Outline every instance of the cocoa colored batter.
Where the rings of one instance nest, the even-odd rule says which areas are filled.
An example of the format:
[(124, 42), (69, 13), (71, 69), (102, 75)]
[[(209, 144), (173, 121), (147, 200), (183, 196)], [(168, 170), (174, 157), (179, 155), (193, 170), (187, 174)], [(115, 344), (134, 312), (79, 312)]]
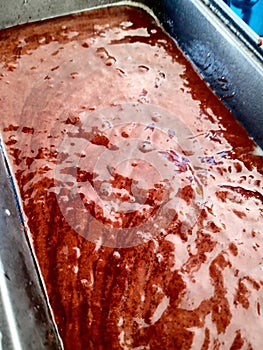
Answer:
[(0, 31), (0, 120), (1, 132), (18, 185), (29, 230), (58, 328), (66, 350), (107, 349), (195, 349), (250, 349), (261, 350), (263, 329), (263, 300), (262, 175), (263, 165), (261, 152), (231, 114), (214, 95), (196, 73), (171, 38), (142, 10), (130, 7), (113, 7)]

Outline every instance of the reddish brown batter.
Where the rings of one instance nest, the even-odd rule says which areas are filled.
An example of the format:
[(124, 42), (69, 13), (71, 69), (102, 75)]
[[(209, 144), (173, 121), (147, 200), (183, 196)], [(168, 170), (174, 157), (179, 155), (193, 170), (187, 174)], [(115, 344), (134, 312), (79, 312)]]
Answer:
[(198, 76), (174, 43), (144, 10), (126, 7), (114, 7), (20, 27), (0, 32), (1, 71), (0, 76), (0, 115), (1, 131), (19, 188), (30, 233), (59, 331), (66, 350), (101, 349), (261, 349), (263, 329), (262, 262), (263, 258), (262, 217), (262, 154), (242, 128)]

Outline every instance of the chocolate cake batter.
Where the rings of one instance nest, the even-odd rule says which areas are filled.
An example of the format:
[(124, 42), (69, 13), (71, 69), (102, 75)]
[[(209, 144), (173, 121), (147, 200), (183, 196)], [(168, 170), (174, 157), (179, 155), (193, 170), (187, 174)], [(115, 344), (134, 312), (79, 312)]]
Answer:
[[(28, 230), (43, 277), (54, 316), (66, 350), (107, 349), (185, 349), (250, 349), (261, 350), (263, 341), (263, 302), (262, 173), (263, 169), (262, 152), (248, 136), (246, 132), (200, 78), (174, 42), (145, 11), (131, 7), (112, 7), (0, 31), (0, 119), (1, 133), (20, 192)], [(223, 75), (218, 83), (228, 85)]]

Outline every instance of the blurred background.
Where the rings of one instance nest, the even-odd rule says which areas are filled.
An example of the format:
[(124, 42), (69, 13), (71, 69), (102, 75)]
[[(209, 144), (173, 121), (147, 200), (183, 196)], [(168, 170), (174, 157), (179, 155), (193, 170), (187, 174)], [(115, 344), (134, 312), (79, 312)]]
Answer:
[(263, 36), (263, 0), (224, 0), (225, 3), (241, 18), (255, 31), (258, 35)]

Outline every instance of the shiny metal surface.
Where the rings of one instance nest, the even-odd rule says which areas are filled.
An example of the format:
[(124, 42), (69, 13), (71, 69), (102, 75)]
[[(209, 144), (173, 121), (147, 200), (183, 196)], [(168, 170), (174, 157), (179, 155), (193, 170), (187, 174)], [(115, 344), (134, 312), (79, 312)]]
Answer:
[(62, 1), (56, 0), (52, 1), (48, 0), (37, 1), (39, 0), (11, 0), (7, 2), (2, 0), (1, 0), (0, 5), (0, 27), (3, 28), (9, 27), (18, 24), (30, 22), (43, 19), (50, 18), (67, 14), (81, 11), (95, 7), (100, 7), (109, 4), (117, 3), (117, 0), (66, 0)]
[(233, 113), (259, 145), (263, 148), (263, 119), (262, 115), (263, 103), (263, 49), (257, 45), (258, 36), (220, 0), (192, 0), (188, 1), (178, 0), (175, 7), (171, 1), (164, 2), (162, 8), (163, 17), (162, 21), (166, 30), (172, 35), (200, 73), (223, 102)]
[(50, 312), (44, 290), (24, 228), (21, 218), (21, 213), (19, 209), (19, 204), (16, 198), (12, 181), (2, 148), (0, 150), (0, 186), (1, 190), (0, 205), (0, 350), (12, 350), (61, 349), (60, 340)]

